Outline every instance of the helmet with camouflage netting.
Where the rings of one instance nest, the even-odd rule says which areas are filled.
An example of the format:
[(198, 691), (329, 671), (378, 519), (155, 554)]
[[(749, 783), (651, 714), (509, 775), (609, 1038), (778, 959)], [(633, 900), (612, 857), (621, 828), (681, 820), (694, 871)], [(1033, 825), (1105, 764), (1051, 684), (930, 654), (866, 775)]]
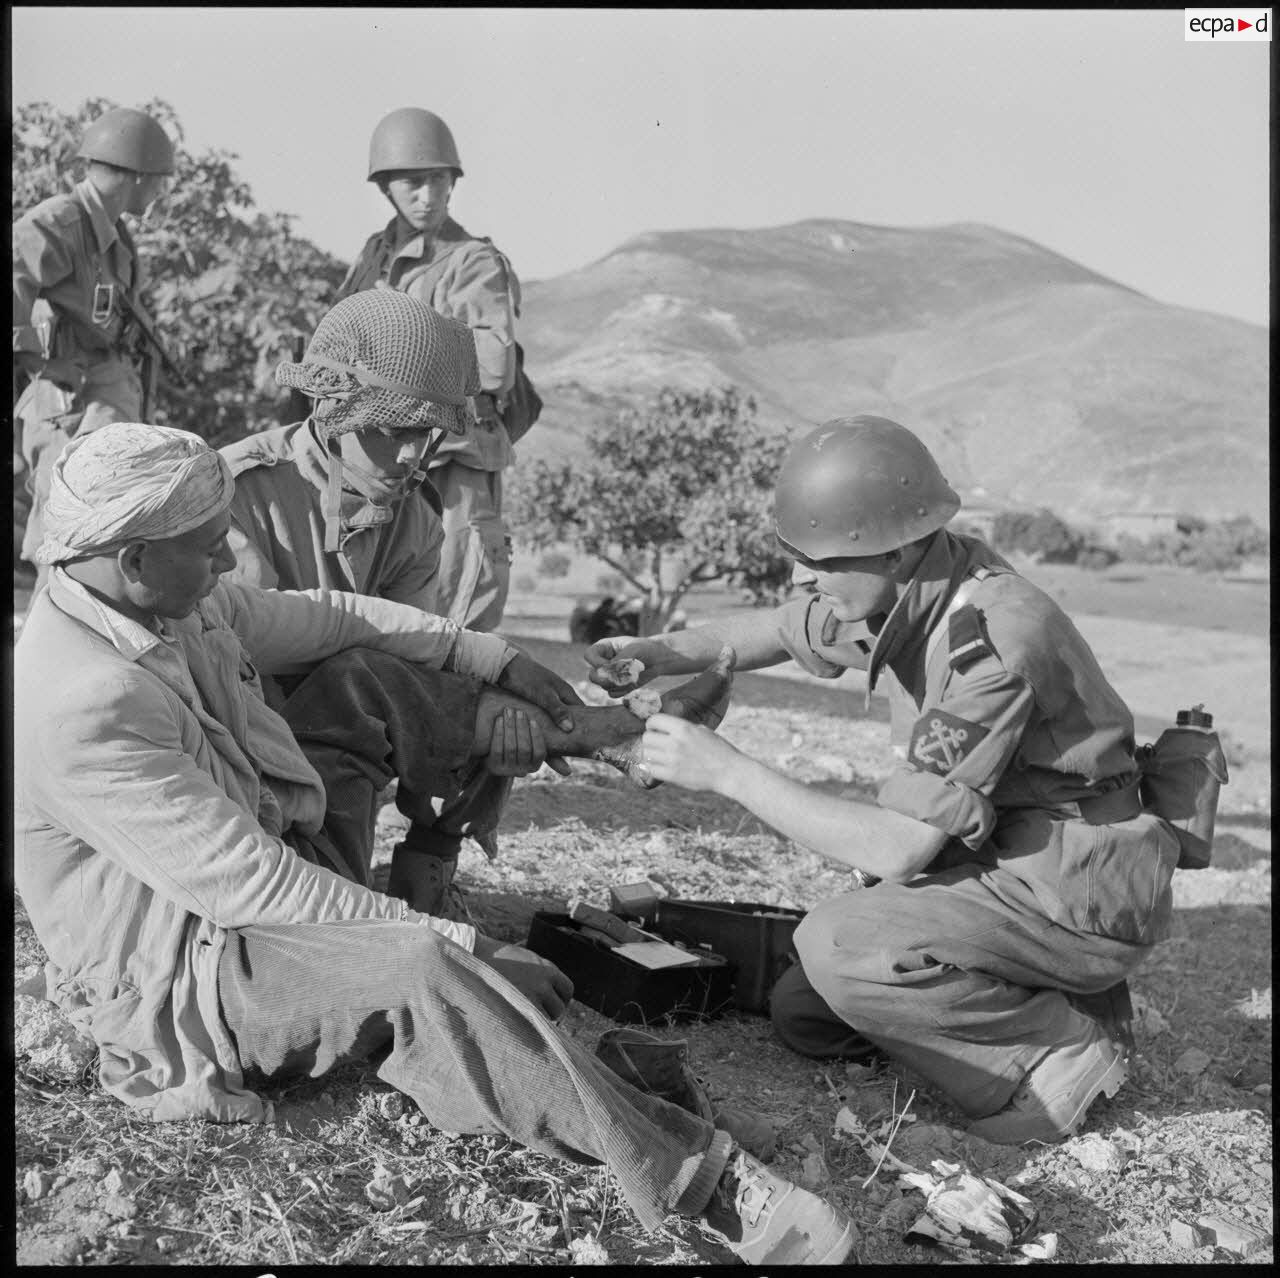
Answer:
[(315, 419), (325, 439), (364, 429), (437, 429), (456, 434), (464, 433), (471, 419), (466, 399), (480, 390), (474, 338), (466, 324), (449, 318), (402, 292), (383, 288), (355, 293), (340, 301), (321, 320), (300, 363), (284, 362), (275, 371), (276, 383), (299, 391), (317, 401)]

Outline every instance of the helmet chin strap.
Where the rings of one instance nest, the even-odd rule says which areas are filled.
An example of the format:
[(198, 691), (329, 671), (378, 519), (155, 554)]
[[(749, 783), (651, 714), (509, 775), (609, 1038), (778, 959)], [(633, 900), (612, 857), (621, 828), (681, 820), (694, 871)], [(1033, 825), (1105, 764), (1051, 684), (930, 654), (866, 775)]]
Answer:
[[(341, 530), (341, 504), (345, 473), (371, 489), (379, 483), (378, 477), (342, 456), (337, 438), (330, 438), (326, 445), (328, 476), (323, 512), (325, 524), (325, 552), (338, 552)], [(358, 484), (353, 486), (356, 492), (365, 497), (365, 503), (351, 521), (366, 527), (390, 522), (393, 516), (390, 504), (371, 500)], [(403, 500), (427, 480), (426, 462), (434, 455), (443, 440), (445, 432), (439, 430), (402, 487), (398, 500)]]

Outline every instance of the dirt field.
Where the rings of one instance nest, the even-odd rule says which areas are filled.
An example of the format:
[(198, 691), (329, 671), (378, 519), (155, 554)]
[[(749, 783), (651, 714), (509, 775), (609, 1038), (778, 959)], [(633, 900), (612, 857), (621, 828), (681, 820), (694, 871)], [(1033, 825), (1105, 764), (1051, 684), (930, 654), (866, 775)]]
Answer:
[[(1102, 583), (1057, 575), (1050, 587), (1070, 608), (1073, 589), (1099, 609), (1076, 618), (1150, 735), (1185, 701), (1205, 700), (1227, 732), (1234, 776), (1223, 796), (1214, 869), (1177, 875), (1175, 931), (1134, 979), (1139, 1055), (1130, 1083), (1092, 1111), (1082, 1137), (1060, 1147), (1007, 1150), (963, 1137), (961, 1116), (899, 1068), (819, 1067), (781, 1048), (763, 1017), (734, 1012), (711, 1021), (651, 1026), (660, 1035), (685, 1038), (715, 1097), (762, 1112), (779, 1132), (779, 1170), (828, 1194), (855, 1217), (862, 1264), (954, 1261), (902, 1240), (924, 1202), (834, 1126), (845, 1106), (873, 1125), (898, 1122), (891, 1153), (922, 1170), (936, 1157), (964, 1163), (1019, 1190), (1039, 1209), (1038, 1234), (1056, 1234), (1055, 1263), (1142, 1263), (1272, 1261), (1269, 657), (1250, 586), (1222, 590), (1198, 625), (1181, 625), (1189, 583)], [(449, 1137), (433, 1131), (365, 1065), (272, 1089), (273, 1122), (258, 1128), (138, 1123), (82, 1076), (42, 1067), (19, 1052), (16, 1107), (17, 1248), (19, 1264), (701, 1264), (731, 1259), (689, 1223), (663, 1235), (645, 1235), (604, 1172), (531, 1156), (501, 1140)], [(603, 765), (578, 764), (570, 780), (533, 777), (517, 782), (496, 863), (468, 848), (461, 866), (470, 909), (488, 931), (522, 940), (535, 908), (562, 908), (571, 894), (606, 904), (608, 886), (648, 878), (669, 896), (806, 908), (851, 886), (849, 875), (767, 831), (735, 804), (666, 787), (642, 793)], [(823, 791), (870, 794), (887, 766), (884, 705), (863, 712), (863, 689), (851, 675), (834, 683), (761, 672), (739, 677), (723, 733), (743, 749)], [(579, 679), (581, 650), (563, 639), (575, 580), (514, 597), (507, 632), (538, 658)], [(14, 936), (17, 977), (29, 976), (43, 959), (19, 905)], [(565, 1028), (588, 1044), (611, 1022), (575, 1002)], [(388, 806), (379, 835), (385, 853), (401, 821)], [(706, 612), (729, 605), (711, 597)]]

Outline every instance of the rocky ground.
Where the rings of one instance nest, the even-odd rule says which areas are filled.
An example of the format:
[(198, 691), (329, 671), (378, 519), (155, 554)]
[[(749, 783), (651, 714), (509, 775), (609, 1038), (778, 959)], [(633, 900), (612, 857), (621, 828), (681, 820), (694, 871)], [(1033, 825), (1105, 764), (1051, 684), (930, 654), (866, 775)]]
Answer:
[[(1139, 1050), (1132, 1077), (1114, 1100), (1096, 1104), (1081, 1135), (1061, 1146), (1007, 1149), (965, 1137), (961, 1115), (901, 1068), (813, 1064), (779, 1046), (762, 1016), (733, 1012), (705, 1022), (652, 1024), (653, 1033), (689, 1040), (694, 1064), (717, 1098), (763, 1113), (779, 1134), (777, 1168), (844, 1205), (858, 1225), (857, 1259), (864, 1263), (1270, 1263), (1272, 1222), (1270, 758), (1238, 751), (1222, 805), (1215, 868), (1176, 876), (1176, 927), (1133, 981)], [(140, 1123), (95, 1087), (91, 1052), (46, 1004), (16, 996), (15, 1220), (19, 1264), (708, 1264), (731, 1257), (692, 1224), (646, 1235), (604, 1169), (569, 1167), (495, 1139), (438, 1134), (366, 1065), (272, 1088), (271, 1120), (260, 1127)], [(648, 878), (667, 896), (805, 908), (852, 885), (848, 874), (777, 837), (733, 804), (664, 787), (643, 793), (603, 766), (586, 764), (567, 780), (540, 775), (517, 782), (494, 864), (471, 847), (461, 862), (466, 898), (481, 927), (520, 940), (535, 909), (560, 909), (575, 895), (605, 906), (610, 886)], [(884, 770), (887, 733), (882, 714), (860, 719), (862, 698), (834, 686), (741, 675), (724, 735), (819, 790), (869, 794)], [(1033, 1203), (1040, 1251), (992, 1256), (931, 1251), (906, 1237), (923, 1212), (926, 1196), (903, 1176), (903, 1165), (926, 1172), (937, 1159), (988, 1175)], [(15, 922), (16, 981), (36, 975), (43, 956), (18, 901)], [(575, 1001), (564, 1027), (588, 1045), (613, 1023)], [(581, 658), (566, 645), (532, 638), (533, 654), (577, 676)], [(387, 852), (401, 821), (391, 806), (383, 809), (379, 848)], [(872, 1134), (870, 1149), (850, 1131)]]

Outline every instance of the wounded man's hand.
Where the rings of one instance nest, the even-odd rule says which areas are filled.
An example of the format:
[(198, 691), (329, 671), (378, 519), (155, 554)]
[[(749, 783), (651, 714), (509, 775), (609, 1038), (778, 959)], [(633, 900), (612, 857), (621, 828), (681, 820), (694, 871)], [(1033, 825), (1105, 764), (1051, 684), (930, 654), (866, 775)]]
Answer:
[(503, 669), (496, 680), (496, 686), (525, 699), (544, 710), (562, 731), (569, 732), (573, 730), (574, 722), (568, 708), (584, 704), (571, 685), (555, 673), (523, 652), (519, 652)]
[(505, 943), (476, 933), (474, 955), (512, 983), (550, 1020), (557, 1022), (564, 1013), (573, 994), (573, 985), (569, 978), (551, 962), (515, 943)]
[(497, 776), (523, 776), (537, 770), (547, 758), (547, 746), (539, 725), (519, 707), (508, 706), (495, 716), (492, 724), (488, 752), (484, 760), (486, 770)]

